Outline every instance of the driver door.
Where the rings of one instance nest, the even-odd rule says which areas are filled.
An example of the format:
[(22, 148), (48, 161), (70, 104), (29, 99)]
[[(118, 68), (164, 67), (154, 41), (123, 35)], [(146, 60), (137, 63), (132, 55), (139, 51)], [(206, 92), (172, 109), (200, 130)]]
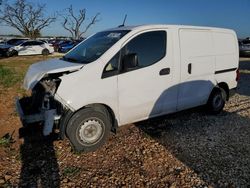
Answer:
[(148, 118), (174, 111), (176, 110), (177, 100), (177, 91), (176, 87), (172, 87), (172, 79), (173, 75), (171, 69), (173, 68), (171, 56), (170, 54), (166, 53), (168, 48), (167, 34), (167, 30), (157, 30), (153, 31), (147, 31), (136, 36), (123, 47), (121, 51), (121, 67), (123, 67), (123, 60), (127, 55), (136, 54), (138, 61), (138, 66), (126, 71), (122, 70), (118, 76), (118, 99), (120, 122), (121, 124), (125, 124), (142, 120)]

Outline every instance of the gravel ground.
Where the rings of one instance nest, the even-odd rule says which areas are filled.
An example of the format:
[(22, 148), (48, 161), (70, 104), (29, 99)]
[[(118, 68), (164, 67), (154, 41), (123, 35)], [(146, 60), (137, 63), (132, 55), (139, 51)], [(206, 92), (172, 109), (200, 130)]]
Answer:
[[(120, 129), (116, 135), (112, 135), (106, 145), (93, 153), (81, 154), (72, 152), (68, 140), (56, 141), (52, 138), (42, 139), (38, 131), (33, 129), (21, 139), (14, 138), (16, 142), (8, 147), (0, 147), (0, 187), (115, 187), (229, 187), (250, 187), (250, 61), (242, 61), (240, 65), (241, 75), (238, 92), (227, 104), (224, 111), (219, 115), (215, 116), (207, 115), (199, 108), (125, 126)], [(5, 123), (0, 122), (3, 127), (9, 124), (16, 125), (14, 130), (18, 131), (20, 125), (14, 112), (5, 114), (9, 122)]]

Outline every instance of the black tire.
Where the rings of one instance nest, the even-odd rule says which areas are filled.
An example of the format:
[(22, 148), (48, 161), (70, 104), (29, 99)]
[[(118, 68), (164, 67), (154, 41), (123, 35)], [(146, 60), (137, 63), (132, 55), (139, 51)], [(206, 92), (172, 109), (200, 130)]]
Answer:
[(226, 99), (227, 98), (226, 93), (224, 90), (225, 89), (219, 88), (214, 88), (209, 97), (207, 104), (207, 109), (210, 114), (214, 114), (215, 115), (220, 113), (223, 109), (225, 105)]
[[(96, 150), (104, 144), (110, 133), (111, 129), (111, 119), (107, 110), (106, 109), (102, 109), (94, 108), (88, 107), (90, 108), (85, 108), (75, 113), (70, 119), (66, 129), (66, 134), (70, 141), (74, 149), (78, 152), (83, 152), (81, 151), (87, 152)], [(91, 138), (90, 134), (94, 134)]]
[(9, 51), (6, 53), (7, 57), (18, 56), (18, 52), (15, 50), (11, 50), (13, 51)]
[(47, 49), (43, 49), (42, 51), (42, 55), (46, 56), (49, 55), (49, 50)]

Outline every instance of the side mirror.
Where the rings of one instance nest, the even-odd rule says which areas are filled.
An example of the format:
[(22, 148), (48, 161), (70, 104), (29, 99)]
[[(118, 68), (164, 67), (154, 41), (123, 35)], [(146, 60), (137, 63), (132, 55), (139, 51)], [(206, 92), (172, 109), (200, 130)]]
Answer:
[(132, 54), (128, 54), (123, 57), (123, 70), (126, 71), (132, 70), (136, 68), (138, 65), (138, 57), (136, 53), (130, 53)]

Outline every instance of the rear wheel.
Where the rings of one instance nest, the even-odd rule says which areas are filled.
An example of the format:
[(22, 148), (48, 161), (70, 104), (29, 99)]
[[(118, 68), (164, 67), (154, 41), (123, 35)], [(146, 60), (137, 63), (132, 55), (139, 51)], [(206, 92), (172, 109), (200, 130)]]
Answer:
[(42, 51), (42, 55), (49, 55), (49, 50), (47, 49), (43, 49)]
[(98, 148), (104, 144), (106, 140), (109, 135), (111, 128), (111, 121), (110, 116), (109, 116), (107, 111), (102, 109), (101, 110), (92, 108), (91, 107), (89, 108), (85, 108), (79, 111), (75, 114), (72, 117), (69, 122), (67, 126), (66, 133), (73, 147), (76, 151), (83, 151), (87, 152), (96, 150)]
[(223, 109), (225, 105), (226, 99), (227, 98), (226, 93), (224, 90), (225, 89), (219, 88), (214, 88), (210, 95), (210, 96), (207, 103), (207, 108), (209, 113), (214, 114), (219, 114)]

